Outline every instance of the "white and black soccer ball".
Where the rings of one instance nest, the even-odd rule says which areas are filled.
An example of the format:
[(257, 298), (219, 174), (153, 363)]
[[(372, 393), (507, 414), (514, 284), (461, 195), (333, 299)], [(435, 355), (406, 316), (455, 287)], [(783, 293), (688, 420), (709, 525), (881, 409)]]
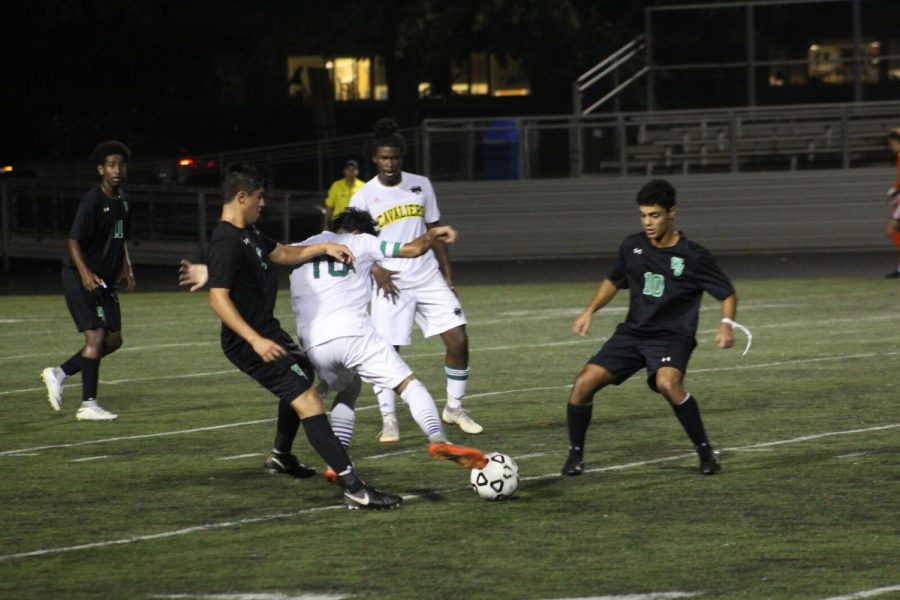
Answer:
[(488, 460), (487, 465), (481, 469), (475, 468), (471, 470), (470, 479), (471, 486), (480, 497), (489, 500), (500, 500), (508, 498), (514, 494), (518, 487), (519, 481), (518, 468), (516, 463), (510, 456), (497, 452), (492, 452), (485, 455)]

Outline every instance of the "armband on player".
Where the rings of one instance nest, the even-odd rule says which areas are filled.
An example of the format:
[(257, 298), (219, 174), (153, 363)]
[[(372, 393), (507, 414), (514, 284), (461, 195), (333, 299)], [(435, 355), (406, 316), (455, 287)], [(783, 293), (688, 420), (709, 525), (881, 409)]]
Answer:
[(751, 347), (752, 343), (752, 334), (749, 329), (733, 320), (729, 318), (722, 318), (721, 323), (727, 324), (732, 327), (732, 329), (736, 328), (742, 331), (746, 335), (747, 339), (747, 343), (744, 351), (741, 356), (745, 356), (749, 351)]

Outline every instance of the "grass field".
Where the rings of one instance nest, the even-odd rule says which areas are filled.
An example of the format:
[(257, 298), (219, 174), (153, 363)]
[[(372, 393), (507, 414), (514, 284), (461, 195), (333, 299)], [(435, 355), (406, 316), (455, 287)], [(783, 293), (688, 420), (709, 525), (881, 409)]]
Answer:
[[(270, 600), (292, 598), (425, 598), (546, 599), (626, 596), (630, 598), (825, 598), (900, 597), (900, 320), (897, 283), (881, 279), (738, 280), (739, 320), (755, 332), (750, 355), (716, 349), (711, 338), (719, 317), (716, 302), (707, 297), (687, 385), (699, 402), (713, 443), (723, 451), (723, 474), (699, 477), (690, 444), (664, 400), (648, 392), (641, 376), (598, 395), (586, 456), (588, 471), (581, 479), (557, 476), (567, 448), (564, 403), (574, 374), (624, 315), (624, 293), (598, 316), (588, 339), (571, 336), (569, 325), (595, 288), (593, 284), (473, 286), (462, 289), (472, 345), (469, 409), (486, 428), (481, 436), (454, 435), (455, 440), (516, 456), (523, 479), (516, 500), (486, 503), (467, 488), (467, 473), (452, 464), (432, 462), (408, 413), (402, 414), (400, 444), (385, 446), (375, 440), (380, 423), (368, 388), (362, 399), (353, 454), (363, 478), (407, 497), (402, 510), (380, 513), (342, 510), (338, 490), (320, 478), (303, 481), (265, 474), (260, 465), (273, 437), (274, 399), (227, 363), (218, 346), (218, 324), (202, 296), (181, 292), (122, 295), (125, 348), (102, 363), (100, 401), (121, 417), (114, 423), (77, 423), (73, 417), (80, 397), (80, 375), (69, 381), (63, 415), (51, 412), (38, 374), (42, 367), (59, 364), (81, 345), (60, 295), (0, 297), (0, 598), (206, 598)], [(444, 397), (441, 342), (417, 340), (403, 355), (437, 398)], [(302, 460), (317, 463), (302, 434), (295, 447)], [(285, 295), (278, 308), (287, 330), (294, 330)]]

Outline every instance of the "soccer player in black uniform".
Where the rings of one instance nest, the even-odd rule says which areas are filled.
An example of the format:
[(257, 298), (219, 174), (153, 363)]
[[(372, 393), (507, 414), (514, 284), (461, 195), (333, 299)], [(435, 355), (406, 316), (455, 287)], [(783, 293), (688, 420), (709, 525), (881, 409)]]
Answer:
[(257, 230), (254, 225), (264, 204), (264, 178), (258, 169), (250, 165), (232, 165), (227, 170), (223, 184), (223, 206), (221, 219), (211, 235), (209, 245), (209, 266), (210, 306), (222, 320), (221, 343), (226, 357), (237, 367), (279, 398), (275, 443), (265, 462), (267, 471), (303, 477), (312, 476), (315, 471), (299, 463), (291, 452), (292, 444), (301, 423), (310, 443), (326, 464), (337, 473), (349, 508), (393, 508), (403, 501), (399, 496), (379, 491), (367, 485), (355, 475), (350, 459), (336, 438), (324, 412), (320, 397), (312, 385), (313, 369), (274, 316), (277, 288), (277, 278), (273, 265), (293, 266), (326, 254), (344, 263), (352, 263), (352, 255), (346, 246), (328, 243), (305, 246), (287, 246), (277, 243)]
[(702, 295), (705, 290), (721, 302), (721, 321), (714, 339), (720, 348), (730, 348), (735, 343), (732, 331), (737, 305), (737, 298), (734, 289), (709, 252), (674, 228), (675, 208), (675, 190), (666, 180), (652, 180), (641, 189), (637, 197), (643, 232), (627, 237), (620, 246), (618, 260), (585, 309), (573, 324), (573, 333), (582, 337), (589, 331), (594, 313), (608, 303), (620, 289), (629, 289), (629, 309), (625, 322), (619, 324), (614, 334), (588, 362), (575, 379), (567, 407), (567, 420), (570, 444), (568, 458), (562, 469), (562, 475), (579, 476), (584, 470), (583, 455), (586, 433), (591, 420), (593, 396), (609, 384), (619, 385), (642, 368), (646, 368), (648, 386), (666, 398), (695, 447), (700, 459), (700, 474), (714, 474), (721, 469), (720, 458), (707, 439), (696, 399), (684, 389), (684, 379), (691, 354), (696, 345), (695, 338)]
[(130, 231), (130, 214), (128, 200), (121, 187), (125, 180), (130, 151), (122, 142), (109, 141), (99, 144), (91, 155), (102, 181), (85, 194), (77, 209), (68, 239), (68, 252), (63, 261), (62, 280), (66, 303), (78, 330), (84, 334), (84, 346), (60, 366), (44, 368), (41, 375), (48, 391), (48, 399), (53, 409), (58, 412), (62, 410), (63, 381), (78, 372), (82, 372), (82, 403), (76, 414), (78, 421), (114, 421), (118, 416), (97, 405), (97, 394), (100, 360), (122, 346), (121, 317), (116, 285), (117, 281), (125, 281), (128, 292), (134, 288), (135, 282), (126, 244)]

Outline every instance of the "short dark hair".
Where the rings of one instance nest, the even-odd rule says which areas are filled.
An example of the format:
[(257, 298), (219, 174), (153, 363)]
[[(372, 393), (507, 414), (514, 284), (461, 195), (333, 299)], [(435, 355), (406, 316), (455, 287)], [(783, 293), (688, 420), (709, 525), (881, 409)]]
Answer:
[(232, 201), (237, 193), (241, 191), (250, 194), (256, 190), (265, 187), (266, 183), (266, 179), (263, 171), (254, 165), (248, 164), (231, 164), (226, 169), (225, 175), (222, 182), (222, 200), (224, 205)]
[(888, 136), (888, 140), (894, 140), (900, 142), (900, 128), (896, 129), (894, 129), (889, 132), (887, 138)]
[(375, 124), (372, 152), (373, 156), (379, 148), (384, 147), (397, 148), (401, 155), (405, 154), (406, 148), (405, 140), (399, 132), (397, 123), (393, 119), (387, 118), (382, 118)]
[(108, 156), (119, 154), (125, 156), (125, 163), (130, 160), (131, 153), (127, 146), (122, 142), (114, 140), (110, 140), (101, 143), (96, 146), (91, 155), (94, 166), (100, 166), (104, 165)]
[(334, 232), (343, 229), (348, 232), (358, 231), (361, 233), (366, 233), (377, 236), (378, 234), (377, 225), (370, 213), (364, 210), (352, 207), (347, 209), (332, 220), (330, 226), (330, 230)]
[(642, 187), (637, 196), (636, 201), (639, 206), (646, 206), (659, 205), (668, 211), (676, 205), (676, 193), (674, 188), (668, 181), (661, 179), (656, 179), (650, 181)]

